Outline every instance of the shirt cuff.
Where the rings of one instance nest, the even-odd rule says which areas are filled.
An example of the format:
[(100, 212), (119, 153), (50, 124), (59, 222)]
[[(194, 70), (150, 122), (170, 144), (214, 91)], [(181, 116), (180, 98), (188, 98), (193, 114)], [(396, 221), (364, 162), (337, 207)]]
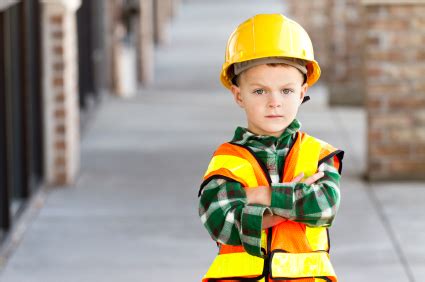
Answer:
[(291, 184), (286, 183), (286, 184), (277, 183), (272, 185), (271, 202), (270, 208), (271, 207), (273, 214), (275, 214), (286, 218), (290, 218), (294, 203), (294, 191), (296, 183), (289, 183)]
[(254, 256), (263, 257), (263, 253), (261, 251), (261, 239), (262, 225), (263, 215), (270, 213), (272, 213), (269, 207), (267, 207), (260, 205), (246, 205), (243, 210), (242, 215), (241, 221), (242, 229), (241, 240), (244, 247), (245, 251)]

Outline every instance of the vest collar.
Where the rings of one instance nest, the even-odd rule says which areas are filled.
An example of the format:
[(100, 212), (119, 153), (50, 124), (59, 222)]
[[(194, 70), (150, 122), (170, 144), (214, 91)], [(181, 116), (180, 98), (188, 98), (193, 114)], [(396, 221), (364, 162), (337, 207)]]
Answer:
[(248, 130), (247, 128), (239, 126), (236, 128), (234, 136), (231, 142), (242, 145), (247, 145), (251, 141), (258, 141), (264, 145), (269, 146), (273, 144), (283, 143), (287, 143), (288, 138), (294, 135), (301, 127), (301, 123), (298, 119), (294, 119), (279, 137), (272, 136), (266, 135), (258, 135)]

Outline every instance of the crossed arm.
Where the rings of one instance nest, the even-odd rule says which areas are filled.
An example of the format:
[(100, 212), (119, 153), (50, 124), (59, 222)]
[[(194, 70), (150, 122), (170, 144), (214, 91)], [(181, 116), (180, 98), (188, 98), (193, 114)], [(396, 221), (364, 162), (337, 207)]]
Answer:
[(335, 164), (336, 159), (331, 158), (319, 166), (318, 173), (302, 181), (303, 176), (299, 175), (288, 183), (273, 184), (269, 187), (243, 188), (239, 182), (230, 181), (220, 178), (213, 179), (204, 186), (200, 197), (199, 214), (204, 225), (214, 240), (220, 243), (232, 245), (243, 245), (245, 250), (252, 255), (261, 256), (261, 230), (275, 225), (287, 220), (301, 222), (311, 226), (330, 226), (334, 218), (339, 205), (339, 185), (340, 175)]
[[(260, 186), (253, 188), (246, 188), (245, 191), (247, 199), (247, 204), (258, 204), (266, 206), (270, 206), (272, 197), (272, 188), (265, 186)], [(278, 215), (270, 214), (266, 214), (263, 216), (262, 229), (266, 229), (278, 224), (287, 220), (287, 218)], [(287, 184), (298, 183), (303, 183), (307, 185), (311, 185), (324, 176), (324, 173), (321, 171), (317, 173), (304, 180), (303, 181), (304, 173), (301, 173), (297, 176), (289, 183), (282, 183), (283, 185)]]

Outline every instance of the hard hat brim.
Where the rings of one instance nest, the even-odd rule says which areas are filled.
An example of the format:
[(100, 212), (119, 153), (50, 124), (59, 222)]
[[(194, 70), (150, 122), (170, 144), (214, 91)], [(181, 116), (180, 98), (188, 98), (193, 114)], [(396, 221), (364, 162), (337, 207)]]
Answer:
[[(321, 75), (321, 70), (319, 65), (317, 61), (316, 60), (312, 60), (306, 65), (307, 71), (307, 83), (310, 87), (316, 83), (320, 77)], [(222, 85), (228, 89), (230, 89), (233, 83), (232, 82), (228, 73), (227, 74), (228, 71), (231, 67), (231, 65), (227, 65), (227, 63), (223, 64), (222, 70), (220, 76), (220, 80), (222, 84)]]

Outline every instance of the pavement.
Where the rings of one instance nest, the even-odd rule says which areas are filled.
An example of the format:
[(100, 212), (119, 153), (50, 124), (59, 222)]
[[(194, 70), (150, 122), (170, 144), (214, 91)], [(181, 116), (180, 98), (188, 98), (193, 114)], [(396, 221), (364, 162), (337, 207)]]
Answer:
[[(28, 220), (18, 228), (12, 237), (7, 259), (1, 263), (0, 282), (50, 282), (199, 281), (216, 254), (216, 247), (199, 220), (197, 194), (202, 175), (215, 148), (232, 137), (236, 126), (245, 124), (243, 113), (234, 103), (225, 89), (220, 86), (218, 79), (227, 37), (238, 23), (254, 14), (264, 12), (285, 12), (284, 1), (224, 0), (185, 0), (182, 4), (168, 31), (170, 40), (156, 51), (156, 83), (151, 87), (142, 89), (131, 100), (110, 96), (105, 99), (86, 128), (81, 145), (81, 170), (75, 185), (42, 190), (30, 206), (25, 216)], [(366, 114), (362, 108), (328, 108), (326, 86), (320, 84), (310, 89), (311, 101), (302, 106), (299, 115), (304, 130), (346, 151), (341, 185), (342, 203), (331, 232), (331, 258), (341, 282), (371, 281), (402, 282), (421, 281), (425, 274), (425, 194), (424, 183), (410, 182), (367, 183), (363, 179), (366, 163)]]

